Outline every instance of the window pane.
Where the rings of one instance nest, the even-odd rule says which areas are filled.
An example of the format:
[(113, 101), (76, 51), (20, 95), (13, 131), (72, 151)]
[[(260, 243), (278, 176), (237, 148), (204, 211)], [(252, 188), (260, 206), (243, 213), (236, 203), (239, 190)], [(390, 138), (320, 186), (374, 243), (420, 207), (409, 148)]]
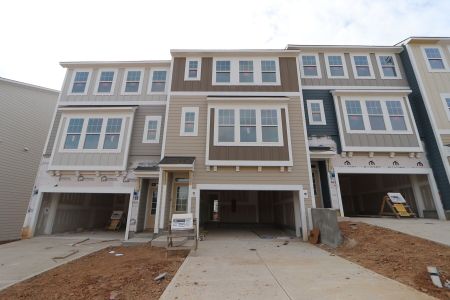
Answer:
[(149, 120), (148, 125), (148, 129), (156, 130), (157, 129), (158, 121), (154, 120)]
[(348, 118), (351, 131), (352, 130), (364, 130), (365, 128), (364, 129), (363, 117), (358, 115), (349, 115)]
[(120, 135), (118, 134), (106, 134), (105, 137), (103, 148), (104, 149), (117, 149)]
[(314, 65), (315, 67), (316, 63), (316, 57), (314, 56), (302, 56), (302, 59), (303, 65)]
[(156, 140), (156, 131), (157, 130), (149, 129), (147, 133), (147, 140)]
[(403, 131), (403, 130), (407, 130), (405, 121), (403, 116), (390, 116), (390, 119), (393, 131), (394, 130)]
[(272, 126), (263, 126), (262, 129), (262, 141), (265, 142), (278, 142), (278, 127)]
[(67, 131), (67, 133), (81, 133), (84, 121), (84, 119), (78, 118), (76, 119), (70, 119)]
[(88, 78), (89, 74), (89, 72), (76, 72), (75, 79), (74, 81), (77, 82), (86, 82)]
[(239, 75), (239, 81), (242, 82), (253, 82), (253, 73), (247, 72), (240, 72)]
[(384, 76), (389, 77), (396, 77), (397, 75), (395, 68), (396, 67), (382, 67), (383, 72)]
[(217, 73), (216, 76), (216, 82), (230, 82), (230, 73)]
[(139, 88), (139, 82), (128, 82), (126, 83), (125, 92), (138, 92)]
[(440, 52), (438, 48), (425, 48), (425, 50), (426, 54), (429, 59), (436, 58), (442, 58)]
[(120, 133), (121, 129), (122, 119), (120, 118), (112, 118), (108, 119), (106, 130), (106, 133)]
[(341, 56), (328, 56), (329, 65), (332, 66), (330, 65), (335, 65), (342, 66), (342, 60)]
[(312, 115), (312, 119), (313, 119), (312, 121), (316, 122), (320, 122), (322, 121), (321, 117), (321, 113), (313, 112)]
[(140, 81), (141, 71), (128, 71), (127, 77), (127, 81)]
[(113, 81), (114, 76), (114, 72), (110, 71), (104, 71), (106, 72), (102, 72), (100, 77), (100, 81)]
[(164, 92), (165, 90), (165, 82), (153, 82), (152, 85), (151, 91), (154, 92)]
[(186, 122), (185, 125), (185, 132), (190, 133), (194, 132), (194, 123), (190, 122)]
[(164, 71), (154, 71), (153, 74), (153, 81), (165, 81), (166, 79), (166, 73), (168, 72)]
[(271, 73), (265, 72), (263, 73), (262, 74), (262, 82), (276, 82), (276, 73), (272, 72)]
[(378, 116), (372, 115), (370, 116), (369, 117), (370, 125), (372, 130), (386, 130), (384, 121), (383, 116)]
[(86, 134), (85, 140), (83, 148), (86, 149), (97, 149), (98, 147), (99, 140), (100, 136), (100, 134)]
[(240, 125), (256, 125), (256, 110), (252, 109), (241, 109), (240, 112)]
[(187, 210), (188, 190), (189, 187), (187, 186), (178, 186), (176, 190), (176, 211), (185, 211)]
[(221, 72), (229, 72), (230, 70), (230, 61), (216, 61), (216, 71)]
[(242, 72), (252, 72), (253, 70), (253, 61), (239, 61), (239, 71)]
[(445, 69), (445, 66), (442, 59), (430, 59), (429, 62), (432, 69)]
[(261, 110), (261, 121), (262, 125), (278, 125), (278, 121), (277, 110), (270, 110), (265, 109)]
[(366, 101), (366, 105), (368, 113), (368, 114), (372, 114), (381, 115), (383, 114), (380, 101)]
[(330, 66), (330, 72), (332, 76), (342, 76), (346, 75), (344, 73), (343, 67), (339, 66)]
[(87, 129), (87, 133), (100, 133), (101, 131), (103, 119), (99, 118), (90, 118), (88, 122)]
[(381, 56), (379, 57), (381, 65), (384, 66), (394, 66), (394, 64), (393, 57), (391, 56)]
[(350, 114), (362, 114), (361, 106), (359, 101), (355, 100), (349, 100), (351, 101), (346, 101), (346, 105), (347, 113)]
[(189, 69), (197, 69), (198, 67), (198, 61), (189, 61)]
[(67, 134), (64, 146), (64, 149), (77, 149), (78, 147), (79, 142), (80, 138), (80, 134)]
[(193, 70), (189, 70), (188, 73), (189, 78), (196, 78), (197, 76), (197, 70), (195, 69)]
[(450, 98), (445, 98), (448, 109), (450, 110)]
[(354, 59), (355, 65), (359, 66), (357, 65), (367, 66), (368, 64), (368, 60), (367, 56), (354, 56)]
[(304, 69), (304, 75), (307, 76), (316, 76), (318, 75), (317, 68), (316, 66), (304, 66), (303, 71)]
[(387, 105), (389, 115), (403, 115), (403, 110), (400, 101), (386, 101), (386, 107)]
[(102, 93), (109, 93), (111, 91), (112, 83), (113, 82), (100, 82), (98, 88), (97, 92)]
[(310, 106), (312, 112), (319, 112), (319, 114), (321, 110), (320, 108), (320, 104), (318, 103), (311, 103)]
[(358, 66), (356, 67), (357, 75), (360, 76), (364, 76), (369, 77), (370, 75), (370, 70), (368, 66)]
[(256, 142), (256, 126), (241, 126), (240, 129), (240, 141), (243, 142)]
[(234, 142), (234, 127), (228, 126), (219, 126), (218, 131), (218, 141), (221, 142)]
[(86, 82), (78, 82), (80, 83), (75, 82), (73, 85), (72, 89), (72, 93), (84, 93), (86, 85)]
[(274, 60), (262, 60), (261, 63), (261, 68), (263, 72), (275, 72), (276, 70), (276, 64)]
[(234, 125), (234, 110), (230, 109), (219, 109), (218, 113), (219, 117), (219, 125)]

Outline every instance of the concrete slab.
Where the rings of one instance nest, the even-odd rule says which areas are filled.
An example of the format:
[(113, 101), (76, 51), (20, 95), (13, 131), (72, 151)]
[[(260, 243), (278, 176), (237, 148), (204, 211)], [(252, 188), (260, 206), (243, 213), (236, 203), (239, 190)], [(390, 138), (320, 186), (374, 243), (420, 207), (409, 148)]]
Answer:
[(361, 218), (341, 218), (341, 220), (346, 220), (357, 221), (394, 230), (407, 234), (430, 240), (445, 245), (450, 246), (450, 221), (444, 221), (433, 219), (407, 219), (385, 218)]
[(406, 299), (434, 299), (411, 288), (389, 279), (336, 256), (332, 256), (327, 252), (309, 244), (297, 240), (291, 240), (285, 245), (287, 240), (261, 239), (251, 232), (247, 231), (209, 232), (205, 241), (200, 242), (198, 251), (189, 255), (163, 294), (161, 299)]
[[(59, 236), (44, 236), (0, 245), (0, 290), (7, 288), (9, 286), (32, 277), (46, 271), (73, 260), (102, 249), (114, 245), (120, 245), (120, 240), (111, 241), (115, 235), (107, 235), (102, 238), (98, 235), (93, 237), (85, 234), (79, 234)], [(63, 257), (75, 251), (79, 251), (63, 259), (52, 259), (55, 257)], [(89, 237), (90, 239), (82, 243), (75, 245), (74, 244)]]

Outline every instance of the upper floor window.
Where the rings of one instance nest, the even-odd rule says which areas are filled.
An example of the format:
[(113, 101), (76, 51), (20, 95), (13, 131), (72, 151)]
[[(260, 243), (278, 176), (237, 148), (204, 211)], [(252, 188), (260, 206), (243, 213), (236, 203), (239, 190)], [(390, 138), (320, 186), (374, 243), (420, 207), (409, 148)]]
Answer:
[(102, 126), (103, 120), (102, 118), (90, 118), (89, 117), (83, 149), (97, 149), (99, 143)]
[(213, 68), (212, 83), (216, 85), (279, 85), (280, 83), (279, 64), (278, 59), (266, 58), (240, 59), (236, 58), (231, 59), (214, 59)]
[(161, 116), (147, 116), (145, 119), (144, 133), (143, 136), (143, 143), (159, 143), (161, 126)]
[(347, 71), (345, 65), (345, 60), (343, 55), (326, 55), (326, 61), (328, 77), (331, 78), (348, 78)]
[(150, 91), (153, 93), (164, 93), (166, 89), (166, 85), (167, 71), (165, 70), (152, 70), (151, 79), (151, 86)]
[(377, 55), (377, 62), (380, 70), (381, 76), (381, 78), (386, 79), (399, 79), (401, 78), (399, 69), (398, 64), (397, 64), (395, 55)]
[(201, 59), (186, 59), (185, 74), (185, 80), (200, 80), (201, 68)]
[(115, 81), (115, 71), (111, 70), (103, 70), (105, 71), (100, 70), (99, 72), (99, 76), (97, 82), (97, 87), (96, 94), (104, 94), (108, 95), (112, 94), (113, 90), (113, 86)]
[(85, 94), (87, 93), (88, 85), (90, 77), (90, 71), (74, 71), (73, 79), (72, 81), (71, 94)]
[(273, 60), (262, 60), (261, 62), (262, 82), (265, 83), (273, 83), (277, 81), (276, 62)]
[(216, 108), (215, 113), (214, 135), (215, 137), (214, 144), (220, 146), (283, 146), (281, 126), (281, 112), (279, 108)]
[(103, 149), (117, 149), (118, 147), (121, 130), (122, 124), (122, 119), (120, 118), (109, 118), (107, 122), (106, 130), (105, 135), (103, 147)]
[(307, 100), (308, 117), (310, 126), (311, 125), (326, 125), (325, 113), (324, 112), (323, 100)]
[(84, 119), (80, 118), (72, 118), (74, 119), (70, 119), (68, 126), (64, 145), (64, 149), (78, 149), (79, 144), (82, 131), (84, 122)]
[(371, 101), (366, 101), (366, 107), (367, 109), (370, 126), (371, 130), (386, 130), (385, 122), (383, 113), (380, 101), (376, 100), (369, 100)]
[(124, 85), (122, 89), (122, 93), (125, 94), (140, 94), (141, 90), (142, 83), (143, 71), (141, 70), (127, 70), (126, 72)]
[(443, 101), (445, 111), (447, 115), (449, 120), (450, 120), (450, 94), (441, 94), (441, 97)]
[(197, 107), (183, 107), (182, 110), (181, 120), (180, 133), (181, 136), (197, 136), (198, 132), (198, 114), (199, 108)]
[(397, 131), (403, 131), (407, 130), (404, 112), (400, 101), (386, 101), (386, 104), (389, 115), (391, 126), (392, 124), (392, 130)]
[(427, 65), (430, 71), (443, 71), (447, 69), (447, 65), (442, 53), (442, 49), (439, 47), (424, 47), (423, 50), (425, 57), (427, 61)]
[(372, 79), (375, 77), (374, 76), (370, 59), (370, 57), (366, 55), (352, 55), (352, 65), (355, 77), (356, 78), (368, 79)]
[(230, 73), (231, 75), (231, 66), (230, 61), (220, 60), (222, 61), (216, 61), (216, 82), (221, 83), (229, 83), (231, 78)]
[(301, 61), (302, 65), (301, 70), (302, 76), (304, 77), (321, 78), (319, 61), (318, 55), (302, 55), (301, 57)]
[(244, 61), (239, 61), (239, 82), (242, 83), (252, 83), (254, 82), (253, 65), (253, 61), (251, 60), (246, 60)]
[(363, 120), (363, 116), (360, 101), (355, 100), (353, 101), (347, 101), (345, 102), (350, 130), (364, 130), (365, 128)]

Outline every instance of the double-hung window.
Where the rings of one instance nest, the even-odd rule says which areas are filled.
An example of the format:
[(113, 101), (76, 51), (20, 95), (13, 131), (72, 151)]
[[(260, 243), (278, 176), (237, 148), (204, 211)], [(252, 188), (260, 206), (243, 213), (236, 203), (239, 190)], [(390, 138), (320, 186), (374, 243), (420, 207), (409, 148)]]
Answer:
[(200, 79), (201, 61), (200, 59), (188, 59), (186, 60), (185, 71), (185, 80), (198, 80)]
[(351, 131), (352, 130), (365, 130), (365, 129), (362, 110), (360, 101), (358, 100), (346, 100), (345, 103), (347, 112), (348, 122)]
[(98, 82), (97, 90), (96, 93), (99, 94), (108, 94), (112, 93), (113, 85), (114, 81), (115, 73), (114, 71), (100, 71)]
[(103, 149), (117, 149), (118, 147), (120, 136), (122, 124), (122, 119), (120, 118), (109, 118), (107, 122), (103, 147)]
[(96, 149), (98, 148), (101, 132), (103, 120), (102, 118), (89, 118), (83, 147), (85, 149)]
[(384, 116), (380, 101), (376, 100), (370, 100), (366, 101), (366, 107), (367, 109), (370, 126), (371, 130), (386, 130), (386, 128), (384, 120)]
[(328, 77), (333, 78), (347, 78), (347, 76), (346, 67), (344, 66), (345, 62), (343, 55), (327, 55), (326, 58)]
[(301, 70), (302, 72), (302, 76), (305, 77), (319, 78), (321, 77), (318, 57), (317, 55), (302, 55), (301, 58), (302, 66)]
[(377, 56), (379, 68), (381, 73), (381, 77), (384, 79), (396, 79), (400, 78), (400, 74), (396, 60), (394, 55), (379, 55)]
[(240, 142), (256, 142), (257, 138), (256, 133), (256, 110), (254, 109), (241, 109), (239, 110), (240, 120)]
[(366, 79), (374, 78), (370, 60), (369, 56), (365, 55), (352, 55), (353, 63), (353, 67), (355, 78), (363, 78), (361, 79), (368, 78)]
[(90, 77), (90, 72), (88, 71), (75, 71), (74, 78), (73, 76), (73, 81), (71, 90), (71, 94), (85, 94), (87, 91), (88, 85), (88, 81)]
[(235, 140), (235, 110), (233, 109), (219, 109), (218, 112), (218, 141), (221, 142), (234, 142)]
[(443, 103), (445, 111), (449, 120), (450, 120), (450, 94), (441, 94), (441, 96)]
[(217, 61), (216, 62), (216, 75), (215, 73), (217, 83), (229, 83), (231, 79), (231, 62), (228, 60), (219, 60)]
[(261, 69), (262, 83), (273, 83), (277, 82), (276, 64), (275, 60), (261, 60)]
[(198, 114), (199, 108), (197, 107), (183, 107), (182, 110), (181, 120), (180, 135), (183, 136), (197, 136), (198, 132)]
[(394, 101), (386, 101), (386, 104), (391, 124), (393, 132), (394, 131), (406, 131), (407, 129), (406, 125), (404, 112), (400, 101), (396, 100)]
[(239, 82), (242, 83), (253, 83), (254, 81), (253, 62), (252, 60), (243, 60), (239, 61)]
[(308, 117), (310, 126), (311, 125), (326, 125), (325, 113), (324, 111), (323, 100), (307, 100)]
[(145, 122), (143, 139), (143, 143), (159, 143), (160, 136), (161, 120), (161, 116), (146, 116)]
[(165, 92), (166, 87), (167, 71), (165, 70), (154, 70), (152, 71), (151, 80), (151, 87), (150, 91), (153, 93), (161, 93)]
[(142, 74), (142, 70), (128, 70), (126, 73), (126, 78), (125, 85), (123, 91), (126, 95), (128, 93), (131, 94), (139, 94), (141, 89)]
[(437, 47), (424, 47), (423, 49), (425, 56), (427, 60), (429, 70), (432, 71), (444, 71), (446, 68), (446, 63), (443, 57), (441, 49)]
[(78, 149), (84, 122), (84, 118), (73, 118), (69, 120), (69, 123), (67, 128), (67, 132), (64, 145), (64, 149)]
[(278, 123), (278, 113), (276, 109), (262, 109), (261, 112), (261, 118), (262, 142), (279, 142), (278, 129), (279, 124)]

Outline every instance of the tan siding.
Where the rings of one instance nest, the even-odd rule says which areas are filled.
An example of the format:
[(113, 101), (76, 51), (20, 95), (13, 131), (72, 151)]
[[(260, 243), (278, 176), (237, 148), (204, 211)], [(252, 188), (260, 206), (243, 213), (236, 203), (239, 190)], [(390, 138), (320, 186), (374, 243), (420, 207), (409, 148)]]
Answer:
[(450, 134), (448, 135), (441, 135), (442, 143), (445, 145), (449, 145), (450, 143)]
[[(169, 118), (166, 123), (167, 128), (165, 156), (195, 156), (196, 158), (193, 180), (194, 185), (199, 184), (232, 184), (287, 185), (303, 185), (304, 189), (309, 190), (309, 178), (307, 164), (306, 148), (304, 139), (306, 134), (303, 129), (300, 101), (298, 97), (291, 98), (288, 105), (291, 137), (294, 165), (291, 172), (280, 172), (280, 168), (275, 168), (265, 167), (262, 172), (257, 172), (257, 167), (244, 167), (240, 168), (240, 172), (236, 172), (234, 168), (228, 167), (218, 167), (218, 172), (206, 171), (205, 163), (207, 120), (207, 105), (205, 97), (172, 96), (170, 101), (169, 114)], [(179, 135), (180, 130), (181, 108), (185, 103), (190, 106), (199, 106), (199, 125), (197, 137), (185, 137)], [(311, 204), (309, 197), (306, 201), (306, 205), (310, 208)]]
[(370, 57), (373, 69), (375, 75), (375, 79), (355, 79), (352, 66), (351, 61), (350, 53), (344, 53), (345, 57), (348, 76), (348, 79), (334, 79), (328, 78), (326, 66), (325, 61), (325, 53), (319, 53), (319, 58), (322, 78), (302, 78), (302, 85), (306, 86), (310, 85), (317, 86), (323, 85), (324, 86), (385, 86), (408, 87), (408, 82), (407, 82), (403, 66), (400, 59), (399, 55), (396, 54), (396, 58), (399, 68), (402, 79), (382, 79), (379, 71), (375, 53), (370, 53)]
[[(0, 80), (0, 199), (0, 241), (5, 240), (19, 239), (28, 204), (32, 191), (35, 178), (46, 140), (52, 117), (56, 104), (58, 96), (57, 92), (52, 92), (19, 84), (7, 82)], [(25, 146), (29, 151), (24, 151)]]
[(279, 60), (281, 85), (277, 86), (259, 85), (258, 86), (254, 85), (212, 85), (212, 69), (213, 57), (206, 57), (202, 58), (201, 73), (201, 80), (197, 81), (184, 81), (185, 66), (186, 58), (174, 58), (172, 84), (172, 91), (244, 91), (267, 92), (298, 92), (299, 89), (298, 84), (297, 70), (296, 63), (296, 58), (292, 57), (280, 57)]
[(209, 158), (211, 160), (246, 160), (277, 161), (289, 161), (289, 157), (288, 138), (286, 122), (286, 113), (283, 108), (281, 114), (282, 116), (282, 120), (281, 124), (283, 131), (283, 138), (284, 146), (278, 147), (256, 147), (252, 146), (248, 147), (224, 146), (214, 146), (214, 109), (211, 107), (210, 120)]

